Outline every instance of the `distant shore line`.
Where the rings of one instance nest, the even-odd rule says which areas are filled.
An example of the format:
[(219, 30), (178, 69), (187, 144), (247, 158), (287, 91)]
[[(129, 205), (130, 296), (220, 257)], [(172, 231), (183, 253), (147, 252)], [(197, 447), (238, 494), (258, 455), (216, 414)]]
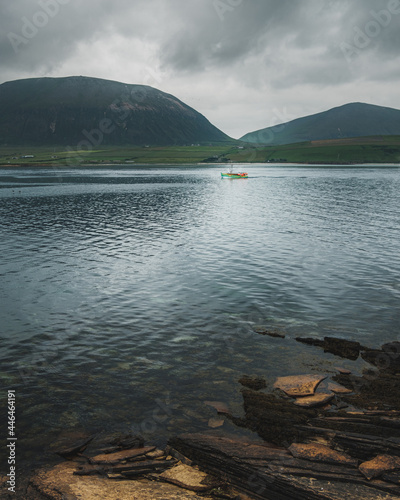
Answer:
[(161, 163), (157, 162), (153, 163), (101, 163), (103, 162), (71, 165), (65, 164), (50, 164), (42, 163), (0, 164), (0, 169), (15, 168), (70, 168), (74, 169), (85, 168), (112, 167), (174, 167), (178, 168), (183, 167), (221, 167), (222, 170), (227, 167), (243, 165), (249, 167), (255, 166), (260, 167), (291, 167), (295, 166), (304, 167), (392, 167), (400, 168), (400, 162), (396, 163), (384, 162), (372, 163), (365, 163), (351, 162), (347, 163), (331, 162), (324, 163), (320, 162), (284, 162), (248, 163), (242, 162), (228, 163), (188, 162), (182, 163)]

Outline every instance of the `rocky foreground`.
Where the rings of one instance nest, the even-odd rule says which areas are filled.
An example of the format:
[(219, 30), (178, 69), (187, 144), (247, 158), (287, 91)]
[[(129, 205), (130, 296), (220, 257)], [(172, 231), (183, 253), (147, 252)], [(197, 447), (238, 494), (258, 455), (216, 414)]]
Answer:
[[(65, 461), (50, 469), (38, 471), (31, 479), (21, 498), (63, 500), (90, 499), (116, 500), (197, 499), (204, 498), (292, 500), (395, 499), (400, 498), (400, 403), (399, 390), (400, 364), (400, 342), (387, 343), (380, 349), (367, 349), (354, 342), (325, 338), (324, 340), (296, 339), (349, 359), (356, 359), (360, 355), (374, 367), (358, 377), (339, 367), (336, 375), (314, 374), (277, 378), (272, 392), (265, 392), (265, 380), (257, 377), (241, 378), (244, 413), (241, 417), (231, 414), (227, 405), (221, 402), (207, 402), (218, 413), (218, 419), (228, 419), (238, 426), (254, 431), (254, 440), (213, 430), (205, 433), (185, 434), (172, 438), (165, 449), (159, 449), (136, 436), (88, 436), (56, 451)], [(0, 483), (0, 498), (8, 498), (4, 478)]]

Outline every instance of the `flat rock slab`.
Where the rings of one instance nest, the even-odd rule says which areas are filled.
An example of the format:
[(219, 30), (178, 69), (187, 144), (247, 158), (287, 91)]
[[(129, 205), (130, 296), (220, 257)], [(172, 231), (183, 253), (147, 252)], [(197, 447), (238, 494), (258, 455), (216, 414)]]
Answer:
[(328, 385), (328, 390), (335, 393), (336, 394), (348, 394), (353, 392), (352, 390), (345, 387), (343, 385), (332, 382), (329, 382)]
[(336, 465), (342, 465), (356, 468), (359, 465), (357, 460), (344, 453), (339, 452), (321, 444), (315, 443), (304, 444), (298, 443), (294, 443), (289, 448), (289, 450), (295, 458), (306, 460), (319, 462)]
[(310, 408), (323, 405), (327, 403), (333, 399), (334, 395), (333, 393), (318, 393), (311, 396), (301, 397), (296, 400), (295, 405), (300, 406), (306, 408)]
[(211, 486), (204, 483), (208, 476), (207, 474), (196, 469), (190, 466), (184, 464), (180, 464), (166, 471), (159, 475), (159, 479), (176, 485), (186, 489), (198, 492), (203, 492), (209, 490)]
[(340, 367), (335, 367), (335, 368), (339, 373), (349, 375), (352, 373), (349, 369), (344, 368)]
[[(223, 436), (217, 436), (213, 434), (203, 433), (197, 434), (185, 434), (180, 437), (191, 443), (191, 445), (203, 451), (216, 449), (224, 455), (228, 457), (239, 457), (244, 460), (255, 460), (267, 462), (271, 460), (279, 460), (292, 457), (291, 455), (285, 448), (272, 444), (260, 441), (249, 441), (248, 439), (237, 436), (233, 437)], [(174, 438), (178, 444), (181, 444), (181, 438)]]
[(210, 418), (208, 422), (208, 426), (211, 428), (218, 428), (223, 426), (225, 422), (224, 419), (218, 418)]
[(212, 497), (199, 496), (195, 493), (191, 491), (186, 491), (179, 487), (171, 484), (160, 482), (144, 480), (135, 481), (129, 480), (122, 480), (114, 481), (103, 477), (91, 476), (77, 476), (72, 474), (77, 466), (70, 462), (61, 464), (48, 471), (41, 471), (31, 480), (31, 484), (42, 494), (51, 500), (155, 500), (200, 500), (209, 499)]
[(309, 396), (313, 395), (316, 389), (320, 382), (326, 378), (326, 376), (318, 375), (301, 375), (297, 376), (278, 377), (273, 387), (280, 389), (290, 396), (296, 397), (303, 396)]
[(90, 458), (90, 463), (95, 464), (116, 464), (122, 461), (128, 460), (144, 455), (151, 452), (157, 448), (155, 446), (151, 447), (137, 448), (129, 450), (125, 450), (114, 453), (97, 455), (97, 456)]
[(146, 453), (146, 457), (152, 459), (161, 459), (159, 458), (166, 456), (165, 451), (164, 451), (160, 449), (155, 449), (155, 450), (148, 453)]
[(213, 407), (218, 413), (225, 414), (229, 414), (230, 412), (228, 405), (224, 402), (216, 401), (204, 401), (204, 404), (208, 406)]
[(359, 467), (359, 469), (364, 476), (369, 480), (376, 478), (386, 473), (392, 472), (400, 470), (400, 457), (387, 455), (379, 455), (372, 460), (362, 463)]

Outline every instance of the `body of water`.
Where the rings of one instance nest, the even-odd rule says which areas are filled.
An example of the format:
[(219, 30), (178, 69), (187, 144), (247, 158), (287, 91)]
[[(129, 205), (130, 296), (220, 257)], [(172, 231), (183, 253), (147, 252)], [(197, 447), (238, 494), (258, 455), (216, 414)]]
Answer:
[[(0, 171), (0, 275), (1, 341), (0, 351), (2, 399), (5, 403), (6, 388), (17, 390), (17, 433), (24, 458), (37, 461), (38, 451), (68, 429), (98, 430), (102, 429), (141, 432), (149, 441), (164, 440), (176, 433), (207, 428), (208, 420), (215, 412), (203, 401), (216, 400), (228, 402), (235, 413), (241, 412), (240, 375), (262, 375), (271, 387), (276, 375), (332, 371), (339, 364), (361, 371), (363, 363), (345, 361), (295, 341), (295, 336), (336, 336), (358, 341), (372, 347), (399, 338), (400, 264), (400, 169), (385, 167), (248, 166), (249, 179), (220, 179), (220, 167), (122, 167), (67, 169), (4, 169)], [(254, 330), (261, 326), (287, 335), (285, 339), (258, 335)], [(0, 426), (4, 438), (6, 433), (5, 416)]]

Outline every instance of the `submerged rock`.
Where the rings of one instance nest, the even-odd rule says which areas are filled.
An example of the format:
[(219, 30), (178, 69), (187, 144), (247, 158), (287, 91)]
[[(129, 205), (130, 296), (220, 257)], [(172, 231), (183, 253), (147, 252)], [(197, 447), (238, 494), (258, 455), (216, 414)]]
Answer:
[(360, 354), (360, 351), (364, 349), (359, 342), (343, 339), (332, 337), (324, 337), (324, 339), (305, 338), (297, 337), (296, 341), (309, 345), (317, 346), (322, 347), (325, 351), (340, 357), (345, 358), (352, 360), (357, 360)]
[(303, 408), (295, 406), (291, 400), (283, 399), (278, 397), (274, 394), (270, 394), (244, 389), (242, 392), (245, 413), (244, 417), (229, 417), (236, 425), (247, 428), (259, 434), (265, 441), (280, 445), (285, 442), (294, 442), (298, 437), (297, 425), (307, 424), (309, 419), (317, 416), (317, 411), (313, 408)]
[(328, 389), (336, 394), (347, 394), (352, 393), (352, 390), (345, 387), (340, 384), (335, 383), (333, 382), (329, 382), (328, 385)]
[(208, 426), (211, 428), (218, 428), (223, 426), (225, 421), (223, 420), (225, 419), (215, 418), (210, 418), (208, 422)]
[(400, 373), (400, 342), (396, 342), (387, 343), (383, 345), (381, 349), (369, 349), (362, 352), (361, 355), (364, 360), (370, 363), (375, 366), (381, 371), (389, 373), (394, 374), (394, 375)]
[(340, 374), (344, 374), (349, 375), (352, 373), (350, 370), (340, 367), (335, 367), (335, 368)]
[(62, 457), (66, 459), (71, 459), (82, 453), (96, 436), (96, 434), (80, 440), (60, 448), (57, 450), (55, 450), (55, 453)]
[(254, 376), (255, 377), (248, 376), (244, 376), (239, 379), (239, 383), (244, 386), (251, 389), (255, 390), (259, 390), (267, 387), (266, 381), (262, 377), (258, 377)]
[(218, 413), (225, 414), (229, 414), (230, 412), (228, 405), (224, 402), (216, 401), (204, 401), (204, 403), (205, 405), (210, 406), (217, 410)]
[(254, 331), (259, 334), (269, 336), (275, 338), (280, 338), (284, 339), (285, 338), (285, 334), (282, 332), (278, 330), (270, 330), (264, 327), (260, 326), (254, 328)]

